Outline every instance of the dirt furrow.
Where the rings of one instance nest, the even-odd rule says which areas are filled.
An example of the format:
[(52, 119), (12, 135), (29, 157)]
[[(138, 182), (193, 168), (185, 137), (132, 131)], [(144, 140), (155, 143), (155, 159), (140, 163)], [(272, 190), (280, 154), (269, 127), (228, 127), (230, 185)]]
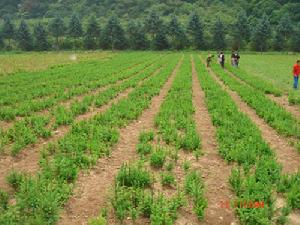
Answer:
[[(0, 159), (0, 188), (7, 190), (9, 188), (5, 180), (6, 176), (8, 175), (10, 171), (15, 170), (21, 171), (25, 172), (29, 174), (34, 174), (39, 168), (40, 150), (48, 144), (56, 141), (63, 136), (70, 130), (71, 126), (62, 126), (57, 129), (51, 137), (47, 140), (41, 139), (35, 144), (33, 146), (29, 146), (24, 149), (16, 156), (7, 155), (3, 155)], [(107, 104), (95, 109), (91, 111), (86, 114), (77, 117), (75, 121), (78, 122), (91, 118), (97, 114), (104, 112), (106, 110), (121, 99), (126, 97), (130, 93), (132, 89), (130, 88), (121, 93)]]
[(120, 136), (119, 143), (113, 148), (112, 155), (108, 158), (103, 158), (98, 161), (95, 167), (87, 174), (82, 173), (77, 180), (74, 195), (67, 204), (58, 224), (63, 225), (87, 224), (87, 219), (98, 215), (101, 208), (106, 206), (108, 202), (107, 196), (109, 189), (113, 183), (115, 175), (123, 163), (131, 161), (137, 160), (138, 156), (135, 149), (138, 142), (138, 134), (144, 129), (149, 129), (154, 128), (154, 117), (159, 111), (160, 106), (172, 85), (175, 76), (181, 64), (179, 63), (161, 90), (159, 95), (154, 97), (149, 108), (145, 110), (139, 118), (124, 128), (120, 129)]
[[(271, 94), (266, 94), (266, 95), (269, 99), (273, 101), (282, 107), (287, 111), (291, 113), (295, 118), (299, 119), (300, 117), (300, 107), (296, 105), (290, 105), (288, 100), (288, 96), (287, 95), (279, 96), (275, 96)], [(227, 74), (228, 74), (233, 77), (239, 81), (243, 84), (249, 86), (251, 86), (250, 85), (241, 79), (237, 76), (230, 72), (231, 71), (226, 70)]]
[(248, 116), (256, 125), (260, 131), (264, 139), (274, 151), (277, 157), (278, 162), (282, 165), (284, 173), (294, 173), (298, 171), (300, 166), (300, 156), (295, 148), (290, 145), (288, 140), (280, 135), (262, 119), (256, 114), (256, 111), (246, 104), (237, 93), (228, 88), (216, 75), (210, 68), (209, 70), (210, 73), (217, 82), (221, 85), (223, 89), (225, 89), (235, 102), (238, 106), (240, 110)]
[(204, 154), (199, 159), (199, 167), (203, 176), (206, 190), (205, 193), (208, 200), (208, 206), (204, 218), (204, 224), (209, 224), (213, 225), (218, 224), (238, 224), (234, 214), (234, 210), (221, 207), (223, 202), (228, 202), (233, 199), (234, 194), (230, 191), (230, 186), (228, 182), (232, 167), (225, 162), (218, 153), (216, 137), (215, 136), (216, 131), (213, 125), (205, 103), (205, 95), (200, 86), (199, 80), (197, 76), (197, 72), (195, 69), (194, 61), (192, 58), (193, 95), (193, 102), (195, 109), (195, 114), (194, 116), (198, 133), (200, 134), (202, 143), (202, 151)]

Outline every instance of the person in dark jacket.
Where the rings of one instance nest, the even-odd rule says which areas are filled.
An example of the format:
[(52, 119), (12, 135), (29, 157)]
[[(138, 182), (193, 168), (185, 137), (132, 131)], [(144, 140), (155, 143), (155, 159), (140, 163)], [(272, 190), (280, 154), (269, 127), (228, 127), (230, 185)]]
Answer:
[(223, 69), (225, 65), (225, 56), (223, 52), (220, 52), (219, 57), (219, 62), (222, 67)]

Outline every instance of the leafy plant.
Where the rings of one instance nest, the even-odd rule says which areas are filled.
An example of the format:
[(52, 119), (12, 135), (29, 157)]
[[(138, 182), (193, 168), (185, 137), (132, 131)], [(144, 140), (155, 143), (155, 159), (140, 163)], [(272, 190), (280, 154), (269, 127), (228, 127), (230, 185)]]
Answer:
[(174, 185), (176, 184), (176, 180), (174, 174), (173, 174), (169, 172), (165, 173), (161, 173), (161, 182), (163, 186), (169, 186)]
[(185, 192), (190, 195), (193, 200), (194, 204), (194, 208), (193, 206), (194, 211), (199, 219), (202, 219), (204, 215), (204, 211), (207, 206), (207, 201), (204, 197), (203, 188), (203, 182), (202, 182), (200, 174), (195, 171), (192, 171), (188, 173), (185, 178), (185, 182), (184, 186), (185, 188)]
[(6, 210), (8, 208), (8, 204), (9, 196), (7, 192), (0, 190), (0, 212)]
[(118, 183), (118, 185), (130, 187), (136, 187), (143, 188), (147, 186), (150, 186), (152, 182), (151, 179), (150, 173), (141, 166), (137, 165), (138, 166), (132, 165), (124, 164), (119, 171), (117, 176), (116, 179)]
[(19, 190), (21, 185), (25, 178), (25, 175), (23, 173), (12, 170), (9, 174), (6, 178), (6, 179), (10, 186), (16, 190)]
[(166, 158), (166, 150), (161, 147), (158, 148), (152, 152), (151, 156), (150, 157), (150, 162), (151, 166), (158, 168), (164, 167), (162, 166), (164, 165)]
[(154, 139), (154, 132), (152, 131), (143, 131), (145, 132), (141, 132), (139, 136), (139, 142), (143, 143), (147, 143), (153, 141)]
[(184, 171), (187, 172), (188, 172), (188, 171), (190, 168), (191, 167), (191, 163), (190, 162), (185, 160), (186, 161), (184, 161), (182, 166)]
[(153, 148), (151, 144), (149, 143), (139, 143), (137, 146), (137, 152), (142, 155), (146, 155), (150, 154), (153, 150)]

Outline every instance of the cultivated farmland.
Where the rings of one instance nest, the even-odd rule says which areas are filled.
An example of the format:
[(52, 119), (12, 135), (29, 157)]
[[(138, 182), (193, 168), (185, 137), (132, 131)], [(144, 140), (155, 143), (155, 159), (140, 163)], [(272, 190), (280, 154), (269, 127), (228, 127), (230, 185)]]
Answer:
[[(228, 62), (223, 69), (214, 61), (209, 69), (205, 65), (206, 54), (195, 52), (101, 52), (97, 53), (79, 53), (77, 62), (69, 63), (70, 55), (64, 53), (49, 61), (40, 63), (34, 59), (34, 55), (22, 55), (22, 61), (16, 54), (0, 55), (6, 62), (16, 59), (0, 77), (0, 225), (77, 225), (134, 224), (169, 225), (202, 224), (217, 225), (300, 224), (300, 123), (299, 90), (291, 90), (291, 71), (285, 68), (291, 68), (294, 56), (288, 56), (289, 62), (274, 64), (272, 70), (281, 72), (281, 78), (268, 76), (263, 62), (277, 60), (279, 55), (242, 55), (240, 68), (233, 68)], [(30, 66), (34, 60), (39, 66)], [(44, 57), (53, 57), (56, 53)]]

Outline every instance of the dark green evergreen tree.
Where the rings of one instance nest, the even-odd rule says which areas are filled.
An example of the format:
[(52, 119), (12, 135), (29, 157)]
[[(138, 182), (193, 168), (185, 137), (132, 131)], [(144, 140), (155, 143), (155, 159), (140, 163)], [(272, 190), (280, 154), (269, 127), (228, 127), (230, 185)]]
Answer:
[(292, 22), (288, 13), (287, 13), (283, 15), (280, 20), (277, 27), (277, 31), (283, 35), (285, 41), (287, 41), (289, 37), (290, 37), (293, 32), (293, 22)]
[(17, 38), (18, 44), (21, 50), (28, 51), (32, 50), (33, 45), (32, 36), (31, 32), (30, 31), (28, 26), (24, 20), (22, 20), (18, 29), (17, 34)]
[(254, 28), (252, 34), (252, 44), (254, 49), (261, 52), (267, 49), (268, 45), (268, 40), (269, 40), (271, 35), (271, 31), (270, 22), (268, 17), (265, 13), (261, 19), (257, 21), (257, 24)]
[(153, 43), (156, 36), (159, 32), (160, 31), (163, 24), (162, 20), (160, 19), (158, 15), (155, 11), (151, 11), (147, 17), (145, 21), (145, 26), (146, 32), (150, 35), (151, 39), (151, 44), (152, 48), (154, 43)]
[(56, 48), (59, 48), (59, 38), (63, 36), (65, 33), (65, 27), (64, 22), (62, 18), (58, 16), (56, 16), (51, 22), (49, 25), (49, 32), (55, 37), (56, 41)]
[(100, 29), (95, 16), (91, 16), (88, 22), (87, 29), (85, 35), (84, 43), (86, 48), (89, 49), (96, 49), (97, 47), (97, 41), (100, 35)]
[(176, 17), (176, 16), (172, 15), (171, 20), (168, 25), (168, 33), (170, 37), (170, 42), (171, 48), (179, 50), (179, 49), (183, 49), (186, 46), (187, 42), (187, 38), (183, 29), (179, 23)]
[(233, 44), (233, 48), (238, 49), (240, 49), (250, 38), (250, 30), (249, 21), (245, 11), (241, 11), (237, 16), (236, 21), (233, 25), (232, 30)]
[(4, 19), (3, 29), (2, 30), (2, 34), (4, 39), (8, 39), (8, 48), (11, 49), (11, 40), (14, 39), (15, 35), (15, 27), (11, 20), (9, 16), (6, 16)]
[(220, 19), (221, 18), (218, 18), (214, 25), (213, 30), (213, 45), (216, 50), (222, 50), (226, 48), (225, 37), (225, 29), (223, 24)]
[(293, 27), (292, 22), (289, 16), (289, 14), (285, 14), (280, 20), (277, 26), (276, 27), (276, 34), (273, 40), (273, 46), (274, 50), (280, 50), (287, 49), (288, 43), (288, 41), (290, 37), (293, 32)]
[(203, 33), (204, 33), (204, 29), (201, 21), (197, 13), (192, 13), (190, 16), (188, 23), (187, 30), (187, 31), (191, 38), (191, 44), (194, 48), (199, 49), (204, 49), (206, 46)]
[(44, 51), (49, 49), (50, 45), (47, 38), (47, 32), (44, 27), (41, 23), (38, 23), (34, 28), (34, 46), (36, 50), (40, 51)]
[(298, 28), (296, 29), (295, 29), (292, 36), (291, 37), (291, 50), (298, 52), (300, 52), (300, 30), (299, 26), (300, 28), (300, 23), (298, 23), (296, 27)]
[(147, 48), (148, 46), (147, 38), (146, 38), (144, 29), (141, 23), (139, 22), (130, 21), (127, 28), (128, 40), (129, 45), (131, 49), (138, 50), (143, 50)]
[(0, 49), (3, 49), (4, 47), (4, 40), (1, 32), (0, 35)]
[(73, 14), (70, 20), (68, 29), (69, 31), (69, 36), (73, 38), (74, 42), (74, 49), (76, 46), (76, 42), (78, 38), (82, 37), (83, 33), (82, 26), (81, 22), (79, 18), (76, 14)]
[(153, 41), (153, 49), (156, 50), (164, 50), (168, 48), (169, 46), (168, 41), (167, 39), (165, 30), (166, 30), (162, 25), (161, 28), (155, 36), (154, 40)]
[(127, 46), (127, 42), (125, 36), (124, 31), (118, 19), (115, 15), (114, 15), (110, 17), (103, 31), (101, 40), (101, 44), (102, 48), (107, 49), (112, 49), (110, 50), (119, 49), (125, 49)]
[(274, 37), (272, 44), (274, 50), (279, 51), (283, 50), (285, 45), (285, 41), (283, 35), (277, 30)]

